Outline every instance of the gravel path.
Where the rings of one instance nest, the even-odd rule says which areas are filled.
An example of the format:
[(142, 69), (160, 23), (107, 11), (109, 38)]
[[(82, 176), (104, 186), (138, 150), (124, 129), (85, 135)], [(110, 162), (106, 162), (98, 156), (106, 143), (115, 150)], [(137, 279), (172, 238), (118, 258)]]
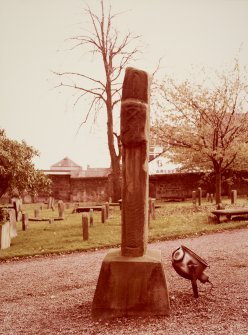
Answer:
[[(0, 264), (0, 334), (8, 335), (13, 334), (87, 334), (91, 335), (102, 334), (163, 334), (178, 335), (209, 334), (248, 335), (248, 228), (240, 230), (231, 231), (178, 240), (154, 243), (148, 247), (161, 250), (168, 284), (171, 304), (171, 315), (167, 317), (129, 318), (121, 318), (106, 322), (97, 322), (91, 319), (91, 306), (101, 264), (106, 250), (49, 257), (14, 261)], [(183, 243), (207, 261), (210, 266), (205, 272), (210, 278), (214, 286), (212, 290), (209, 284), (198, 284), (200, 298), (194, 299), (190, 281), (181, 278), (174, 270), (171, 265), (171, 253)]]

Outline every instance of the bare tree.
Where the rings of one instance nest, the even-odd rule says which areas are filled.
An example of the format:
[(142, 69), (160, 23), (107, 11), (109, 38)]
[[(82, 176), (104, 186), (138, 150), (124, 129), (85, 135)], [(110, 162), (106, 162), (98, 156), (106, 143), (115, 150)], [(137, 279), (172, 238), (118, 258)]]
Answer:
[(100, 111), (106, 111), (107, 119), (107, 132), (108, 146), (111, 160), (112, 180), (112, 196), (115, 201), (121, 197), (120, 172), (120, 163), (121, 155), (119, 137), (114, 131), (113, 118), (113, 110), (120, 101), (122, 84), (121, 77), (125, 68), (140, 50), (137, 46), (132, 47), (133, 42), (140, 37), (129, 32), (123, 36), (113, 25), (114, 20), (118, 14), (111, 14), (111, 6), (106, 10), (104, 6), (104, 1), (100, 0), (100, 13), (98, 16), (88, 5), (85, 9), (85, 13), (90, 20), (91, 29), (84, 35), (77, 36), (70, 39), (75, 43), (71, 49), (83, 47), (101, 62), (104, 72), (104, 78), (94, 78), (94, 69), (91, 74), (71, 72), (59, 72), (55, 73), (61, 77), (61, 82), (59, 86), (68, 87), (78, 91), (79, 93), (75, 101), (75, 106), (80, 99), (90, 97), (90, 102), (88, 110), (84, 115), (82, 124), (88, 122), (90, 113), (95, 113), (95, 119)]

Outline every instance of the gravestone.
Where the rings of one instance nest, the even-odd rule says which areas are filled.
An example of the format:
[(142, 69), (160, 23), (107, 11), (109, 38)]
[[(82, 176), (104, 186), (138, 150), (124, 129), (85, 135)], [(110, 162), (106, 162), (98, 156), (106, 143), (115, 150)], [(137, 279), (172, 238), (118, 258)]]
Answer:
[(93, 226), (94, 214), (94, 212), (92, 208), (91, 208), (89, 212), (90, 222), (90, 226)]
[(103, 260), (93, 301), (92, 312), (93, 317), (99, 319), (109, 319), (115, 317), (126, 316), (169, 315), (169, 299), (165, 276), (161, 259), (161, 252), (157, 250), (147, 250), (148, 230), (148, 164), (149, 114), (150, 79), (147, 73), (133, 68), (127, 68), (124, 80), (122, 93), (121, 116), (122, 164), (122, 178), (123, 182), (122, 193), (122, 221), (121, 248), (110, 250)]
[(59, 219), (63, 220), (64, 218), (65, 205), (63, 201), (61, 200), (59, 200), (58, 203), (58, 209)]
[(8, 211), (9, 215), (10, 229), (10, 238), (13, 238), (17, 236), (16, 218), (16, 213), (14, 209), (9, 209)]
[(28, 214), (23, 212), (22, 215), (22, 230), (25, 231), (27, 229), (28, 225)]
[(149, 200), (149, 215), (154, 221), (155, 219), (155, 199), (151, 198)]
[(109, 215), (109, 203), (107, 202), (105, 203), (106, 213), (106, 219), (108, 219)]
[(235, 204), (237, 200), (237, 190), (232, 190), (231, 193), (231, 204)]
[(16, 221), (19, 221), (20, 217), (20, 215), (22, 208), (22, 200), (18, 198), (14, 197), (16, 198), (12, 198), (11, 202), (12, 202), (15, 212), (16, 216)]
[(105, 223), (106, 219), (106, 208), (104, 204), (101, 209), (101, 222), (104, 223)]
[(198, 202), (199, 206), (201, 206), (202, 198), (202, 189), (200, 186), (198, 189)]
[(0, 249), (4, 249), (9, 248), (11, 243), (10, 232), (10, 223), (8, 220), (7, 222), (1, 223), (0, 224)]
[(88, 224), (88, 218), (87, 213), (83, 213), (82, 216), (82, 224), (83, 236), (83, 240), (87, 240), (89, 239)]
[(48, 201), (48, 209), (52, 209), (54, 199), (52, 198), (54, 197), (49, 196)]

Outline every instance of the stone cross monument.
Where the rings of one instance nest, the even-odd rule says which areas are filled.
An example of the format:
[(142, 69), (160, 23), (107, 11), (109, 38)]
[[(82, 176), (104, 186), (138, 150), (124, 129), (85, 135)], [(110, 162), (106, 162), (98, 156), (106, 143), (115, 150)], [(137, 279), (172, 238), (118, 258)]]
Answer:
[(147, 72), (127, 67), (123, 85), (121, 107), (121, 130), (122, 152), (122, 177), (123, 181), (122, 190), (122, 228), (121, 249), (111, 249), (103, 260), (92, 306), (92, 314), (94, 318), (103, 319), (132, 315), (142, 316), (147, 315), (169, 315), (169, 299), (160, 251), (152, 249), (147, 249), (148, 221), (148, 153), (149, 131), (149, 113), (150, 79)]

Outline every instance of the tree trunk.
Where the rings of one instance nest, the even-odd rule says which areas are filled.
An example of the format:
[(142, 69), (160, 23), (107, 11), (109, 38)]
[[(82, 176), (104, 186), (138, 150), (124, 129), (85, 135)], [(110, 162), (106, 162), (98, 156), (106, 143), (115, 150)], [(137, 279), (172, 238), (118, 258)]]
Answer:
[(216, 195), (215, 197), (217, 206), (219, 204), (221, 204), (221, 171), (222, 170), (218, 169), (215, 171), (216, 175)]
[(116, 150), (114, 143), (113, 122), (112, 106), (111, 85), (107, 83), (106, 87), (107, 99), (106, 105), (107, 109), (107, 128), (108, 146), (110, 154), (111, 161), (112, 179), (112, 192), (111, 196), (113, 201), (116, 202), (121, 198), (121, 194), (120, 165), (120, 156), (121, 158), (120, 151), (117, 155)]
[(121, 181), (120, 177), (121, 173), (120, 168), (120, 161), (118, 157), (117, 157), (111, 162), (112, 172), (112, 188), (113, 192), (112, 197), (113, 201), (116, 202), (121, 199)]

